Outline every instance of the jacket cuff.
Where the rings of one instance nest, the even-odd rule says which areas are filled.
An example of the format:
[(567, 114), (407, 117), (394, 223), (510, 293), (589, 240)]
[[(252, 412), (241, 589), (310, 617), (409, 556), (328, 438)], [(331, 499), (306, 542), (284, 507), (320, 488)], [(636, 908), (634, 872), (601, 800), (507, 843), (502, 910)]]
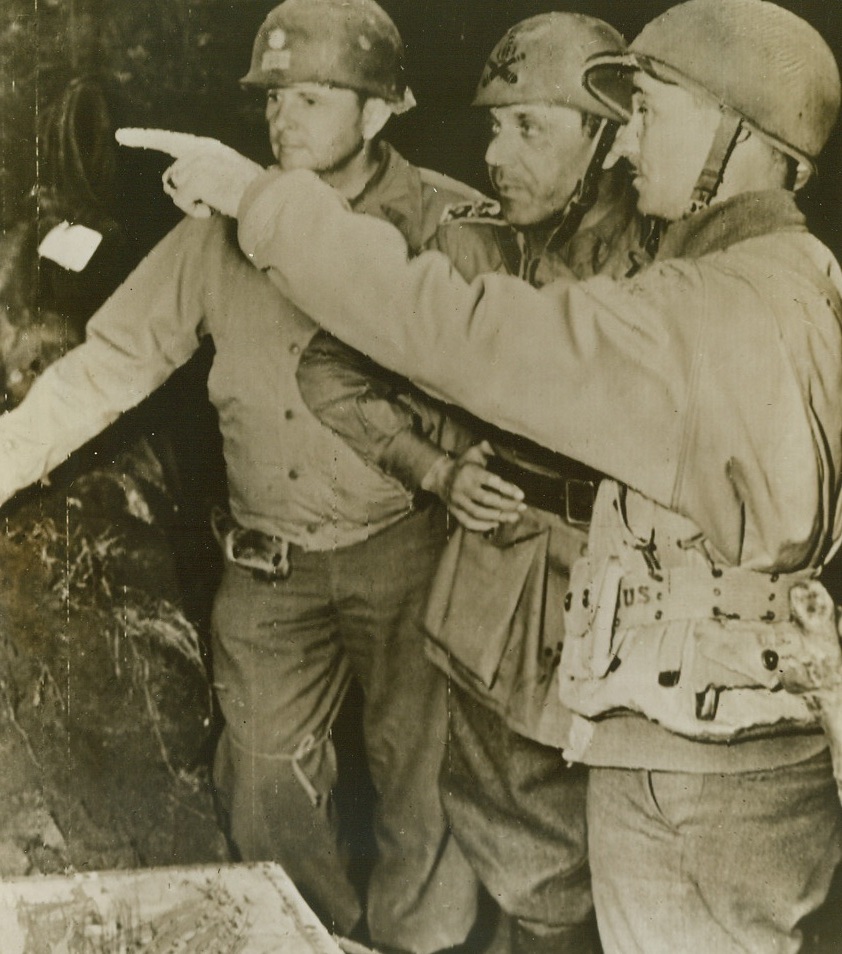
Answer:
[[(301, 190), (312, 189), (314, 183), (321, 183), (316, 174), (303, 169), (285, 173), (276, 166), (259, 174), (246, 188), (241, 198), (237, 211), (238, 229), (238, 240), (242, 251), (259, 267), (263, 267), (256, 259), (259, 244), (272, 235), (287, 199)], [(322, 185), (323, 189), (333, 192), (329, 187)], [(337, 201), (342, 201), (337, 192)]]
[(407, 428), (395, 434), (381, 455), (380, 465), (384, 471), (397, 479), (413, 493), (424, 488), (424, 479), (433, 466), (442, 458), (448, 457), (442, 450), (426, 438)]

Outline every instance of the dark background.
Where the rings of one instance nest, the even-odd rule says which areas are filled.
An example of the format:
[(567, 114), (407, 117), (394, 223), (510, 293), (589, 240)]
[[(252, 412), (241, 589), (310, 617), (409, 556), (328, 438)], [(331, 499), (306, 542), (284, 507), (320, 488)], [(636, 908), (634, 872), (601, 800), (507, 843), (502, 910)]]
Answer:
[[(71, 76), (92, 76), (103, 86), (114, 125), (158, 125), (215, 136), (265, 162), (269, 162), (260, 101), (240, 90), (236, 81), (247, 69), (252, 39), (263, 17), (275, 4), (270, 0), (39, 0), (6, 0), (0, 20), (0, 222), (4, 227), (32, 210), (26, 196), (38, 178), (35, 132)], [(487, 54), (509, 26), (528, 16), (554, 9), (575, 10), (607, 19), (630, 39), (653, 17), (674, 3), (666, 0), (439, 0), (381, 0), (404, 36), (408, 54), (408, 74), (420, 107), (391, 124), (388, 137), (413, 161), (445, 171), (484, 189), (482, 127), (468, 105)], [(119, 150), (114, 212), (143, 246), (168, 228), (177, 216), (159, 194), (158, 177), (165, 159)], [(838, 251), (842, 250), (842, 206), (839, 185), (842, 170), (839, 132), (825, 153), (821, 177), (805, 192), (804, 203), (816, 231)], [(842, 59), (842, 7), (837, 0), (784, 0), (783, 4), (814, 24)]]

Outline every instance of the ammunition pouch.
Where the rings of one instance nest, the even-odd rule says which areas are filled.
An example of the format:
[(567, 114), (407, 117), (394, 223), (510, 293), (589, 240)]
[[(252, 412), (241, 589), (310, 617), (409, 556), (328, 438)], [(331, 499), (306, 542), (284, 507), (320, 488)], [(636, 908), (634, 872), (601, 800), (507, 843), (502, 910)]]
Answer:
[(501, 525), (492, 535), (484, 535), (458, 528), (446, 547), (433, 582), (424, 620), (428, 633), (427, 654), (436, 665), (445, 671), (459, 686), (500, 715), (513, 731), (546, 745), (560, 746), (566, 738), (570, 712), (560, 702), (557, 680), (563, 634), (563, 602), (568, 582), (568, 568), (587, 542), (583, 531), (566, 525), (561, 518), (530, 508), (516, 525)]
[(783, 690), (779, 670), (778, 631), (774, 622), (789, 619), (789, 590), (794, 583), (813, 578), (813, 572), (771, 575), (735, 568), (712, 572), (687, 566), (646, 575), (625, 575), (617, 559), (607, 559), (596, 572), (586, 559), (575, 566), (566, 605), (566, 639), (562, 655), (560, 685), (561, 698), (574, 712), (594, 720), (623, 709), (637, 712), (677, 734), (696, 740), (727, 742), (741, 737), (771, 735), (787, 729), (816, 728), (817, 720), (804, 699)]

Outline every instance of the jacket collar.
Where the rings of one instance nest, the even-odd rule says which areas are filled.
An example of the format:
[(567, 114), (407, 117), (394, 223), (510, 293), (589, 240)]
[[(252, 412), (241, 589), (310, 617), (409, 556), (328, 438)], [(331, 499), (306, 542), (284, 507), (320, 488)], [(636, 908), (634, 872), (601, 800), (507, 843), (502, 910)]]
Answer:
[(379, 145), (379, 161), (378, 168), (361, 193), (350, 204), (355, 211), (370, 214), (390, 222), (403, 233), (412, 252), (417, 254), (424, 240), (422, 232), (423, 216), (423, 188), (420, 173), (388, 143), (382, 141)]
[(669, 225), (662, 238), (657, 258), (661, 260), (674, 257), (695, 258), (722, 250), (745, 240), (778, 231), (806, 231), (805, 217), (797, 206), (794, 193), (782, 189), (742, 193), (724, 202), (716, 204)]

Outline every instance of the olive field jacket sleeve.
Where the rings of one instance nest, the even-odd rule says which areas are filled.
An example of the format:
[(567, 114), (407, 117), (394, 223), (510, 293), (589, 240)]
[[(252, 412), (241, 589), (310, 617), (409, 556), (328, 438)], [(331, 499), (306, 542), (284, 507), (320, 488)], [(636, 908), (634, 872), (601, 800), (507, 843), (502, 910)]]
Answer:
[(468, 284), (443, 256), (430, 251), (410, 260), (403, 238), (389, 224), (349, 213), (339, 195), (309, 174), (263, 174), (246, 192), (239, 211), (239, 241), (245, 253), (291, 298), (334, 334), (437, 397), (463, 407), (476, 416), (585, 463), (694, 520), (733, 563), (742, 561), (747, 546), (757, 566), (784, 567), (812, 562), (825, 552), (837, 518), (842, 435), (842, 274), (829, 252), (802, 227), (769, 232), (699, 258), (660, 261), (629, 280), (557, 281), (537, 290), (514, 278), (487, 274)]

